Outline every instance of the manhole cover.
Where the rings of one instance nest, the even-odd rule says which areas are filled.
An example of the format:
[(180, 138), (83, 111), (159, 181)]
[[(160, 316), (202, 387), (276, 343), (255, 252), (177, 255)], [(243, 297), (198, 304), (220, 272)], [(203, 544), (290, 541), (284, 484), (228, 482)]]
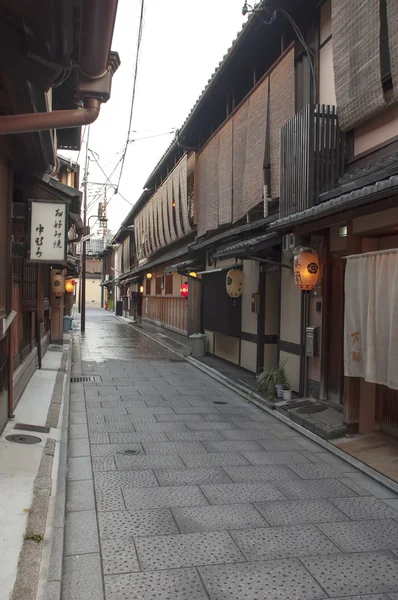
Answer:
[(116, 452), (119, 454), (130, 455), (137, 455), (141, 452), (139, 450), (131, 449), (127, 449), (125, 450), (120, 451)]
[(298, 408), (296, 412), (300, 414), (311, 414), (323, 412), (328, 407), (318, 404), (312, 404), (314, 405)]
[(224, 405), (228, 403), (227, 402), (221, 401), (213, 401), (214, 404)]
[(23, 444), (34, 444), (38, 443), (42, 441), (39, 437), (31, 435), (15, 434), (11, 434), (13, 435), (6, 436), (6, 440), (7, 440), (11, 442)]

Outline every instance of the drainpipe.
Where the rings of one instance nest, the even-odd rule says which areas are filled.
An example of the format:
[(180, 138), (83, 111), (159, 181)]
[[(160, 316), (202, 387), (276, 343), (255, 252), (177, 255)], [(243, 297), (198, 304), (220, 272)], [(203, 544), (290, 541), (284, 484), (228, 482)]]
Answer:
[(81, 73), (80, 88), (81, 95), (84, 99), (84, 108), (80, 109), (64, 110), (41, 113), (34, 113), (0, 116), (0, 135), (36, 132), (45, 130), (73, 128), (93, 123), (97, 118), (99, 114), (101, 103), (109, 98), (111, 78), (114, 71), (109, 65), (110, 47), (112, 39), (118, 0), (82, 0), (81, 48), (79, 69)]
[(27, 133), (52, 129), (57, 129), (72, 128), (90, 124), (96, 120), (99, 114), (101, 102), (97, 99), (91, 98), (86, 98), (84, 102), (84, 108), (80, 109), (63, 110), (44, 113), (35, 113), (1, 116), (0, 119), (0, 135), (10, 134)]

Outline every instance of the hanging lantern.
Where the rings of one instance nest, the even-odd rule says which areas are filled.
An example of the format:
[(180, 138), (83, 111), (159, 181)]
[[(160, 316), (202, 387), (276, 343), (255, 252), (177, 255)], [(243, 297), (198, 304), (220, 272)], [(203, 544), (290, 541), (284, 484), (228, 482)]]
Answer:
[(53, 269), (51, 272), (51, 284), (52, 292), (57, 295), (61, 295), (64, 294), (65, 290), (65, 277), (63, 272)]
[(189, 290), (188, 282), (186, 282), (182, 284), (180, 288), (180, 292), (181, 296), (185, 298), (185, 299), (188, 298), (188, 294)]
[(319, 258), (317, 252), (313, 248), (305, 247), (297, 247), (294, 251), (294, 275), (296, 284), (302, 291), (310, 291), (316, 286), (318, 281), (320, 268), (319, 263)]
[(142, 284), (139, 289), (139, 290), (142, 295), (144, 291), (144, 287)]
[(149, 271), (146, 275), (146, 278), (149, 280), (151, 280), (153, 276), (154, 275), (150, 272)]
[(195, 278), (197, 277), (197, 273), (193, 271), (189, 273), (189, 276)]
[(242, 295), (244, 280), (244, 272), (240, 269), (232, 269), (227, 272), (226, 281), (226, 290), (229, 296), (233, 298), (237, 298)]
[(75, 288), (75, 285), (76, 283), (74, 279), (67, 279), (65, 282), (65, 291), (68, 293), (73, 293)]

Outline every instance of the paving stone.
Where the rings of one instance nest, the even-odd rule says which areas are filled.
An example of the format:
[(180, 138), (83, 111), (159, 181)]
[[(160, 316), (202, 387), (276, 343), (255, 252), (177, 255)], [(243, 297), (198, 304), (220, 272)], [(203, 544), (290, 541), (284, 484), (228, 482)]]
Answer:
[(103, 512), (98, 514), (100, 533), (101, 539), (114, 538), (121, 538), (131, 536), (149, 536), (178, 534), (178, 529), (176, 524), (169, 509), (155, 509), (153, 510), (139, 510), (107, 512)]
[(190, 422), (186, 424), (188, 429), (194, 431), (203, 431), (218, 430), (222, 431), (227, 430), (236, 430), (237, 426), (233, 423), (225, 422)]
[(101, 541), (102, 559), (103, 569), (104, 575), (132, 572), (137, 571), (141, 571), (136, 553), (133, 538), (130, 536), (125, 538), (115, 539), (105, 539)]
[(87, 422), (87, 417), (85, 413), (86, 412), (71, 412), (70, 415), (70, 424), (86, 424)]
[(360, 498), (346, 498), (332, 499), (333, 504), (335, 505), (352, 520), (364, 520), (398, 518), (398, 512), (379, 499), (371, 497), (362, 497)]
[(105, 457), (93, 458), (92, 459), (93, 468), (94, 472), (116, 470), (116, 466), (115, 464), (114, 457), (112, 456), (103, 456)]
[(219, 442), (203, 442), (203, 446), (205, 447), (208, 452), (238, 452), (242, 453), (245, 452), (257, 452), (262, 450), (261, 446), (254, 441), (223, 441)]
[(296, 480), (287, 480), (274, 482), (274, 484), (282, 493), (287, 499), (310, 499), (327, 498), (348, 497), (357, 496), (357, 494), (352, 490), (339, 481), (334, 479), (322, 479), (320, 480), (308, 480), (304, 481)]
[(223, 504), (255, 502), (259, 501), (284, 499), (281, 493), (270, 483), (233, 483), (231, 484), (210, 484), (200, 486), (203, 492), (211, 504)]
[(342, 473), (351, 472), (355, 473), (358, 471), (353, 467), (349, 463), (334, 455), (329, 452), (323, 451), (313, 452), (313, 456), (316, 457), (317, 461), (331, 465)]
[(359, 594), (386, 593), (398, 590), (398, 559), (389, 553), (375, 553), (348, 554), (323, 557), (302, 558), (302, 562), (323, 588), (331, 596), (343, 596)]
[(206, 450), (200, 442), (196, 441), (178, 441), (176, 442), (161, 442), (155, 443), (149, 442), (143, 444), (144, 449), (147, 455), (154, 454), (161, 454), (163, 455), (179, 453), (206, 453)]
[(112, 433), (134, 432), (135, 428), (132, 422), (130, 422), (126, 419), (123, 423), (107, 423), (93, 424), (89, 424), (90, 440), (93, 441), (93, 434), (103, 433), (107, 434)]
[(327, 479), (340, 477), (341, 473), (331, 466), (322, 464), (291, 464), (290, 467), (300, 478), (305, 479)]
[(222, 433), (218, 431), (170, 431), (166, 434), (169, 441), (222, 441), (225, 439)]
[(91, 451), (93, 458), (104, 457), (111, 457), (117, 454), (123, 454), (123, 452), (127, 450), (131, 450), (135, 451), (139, 453), (144, 453), (142, 445), (137, 443), (132, 443), (118, 444), (110, 443), (112, 444), (107, 444), (91, 445)]
[(76, 457), (74, 458), (69, 458), (68, 465), (68, 480), (87, 480), (93, 478), (91, 462), (91, 457)]
[(291, 438), (286, 437), (282, 439), (274, 438), (267, 438), (263, 439), (258, 442), (265, 450), (274, 451), (287, 451), (291, 450), (300, 451), (301, 455), (306, 456), (305, 451)]
[(68, 481), (67, 486), (67, 492), (66, 511), (80, 511), (95, 510), (95, 502), (93, 480), (83, 480), (81, 481)]
[(127, 488), (123, 490), (123, 494), (127, 509), (152, 508), (157, 508), (177, 506), (186, 506), (207, 505), (208, 503), (205, 497), (198, 486), (168, 486), (170, 487), (144, 488)]
[(231, 505), (194, 507), (173, 508), (172, 512), (182, 533), (213, 531), (217, 530), (240, 529), (259, 527), (266, 527), (267, 523), (251, 504), (235, 504)]
[(322, 531), (344, 552), (351, 552), (392, 549), (398, 547), (398, 523), (390, 519), (381, 520), (358, 521), (342, 523), (326, 524), (319, 524), (318, 527)]
[(153, 469), (166, 467), (173, 468), (184, 467), (184, 464), (181, 458), (175, 454), (165, 455), (167, 456), (153, 454), (151, 455), (136, 456), (118, 455), (115, 457), (116, 465), (118, 470), (145, 469)]
[[(126, 408), (121, 401), (119, 402), (115, 402), (109, 403), (108, 407), (94, 408), (87, 408), (87, 415), (118, 416), (125, 416), (128, 414)], [(105, 404), (107, 403), (102, 403)]]
[(178, 422), (165, 422), (161, 423), (136, 423), (135, 428), (137, 432), (143, 431), (144, 432), (157, 432), (180, 431), (188, 431), (187, 427), (184, 423)]
[(233, 531), (232, 536), (235, 541), (247, 560), (254, 561), (268, 559), (287, 558), (340, 553), (339, 548), (335, 545), (313, 525), (293, 525), (295, 526), (273, 527), (240, 531)]
[[(241, 420), (237, 421), (237, 427), (241, 430), (262, 430), (266, 432), (272, 433), (272, 425), (263, 420), (256, 421), (246, 419), (248, 420)], [(274, 437), (280, 437), (275, 435)]]
[(195, 414), (186, 414), (160, 415), (156, 415), (156, 420), (159, 422), (173, 422), (198, 421), (202, 421), (205, 419), (202, 415), (194, 413)]
[(66, 557), (64, 563), (64, 572), (62, 584), (62, 600), (104, 600), (102, 572), (101, 571), (101, 561), (98, 553), (84, 555)]
[(74, 424), (76, 425), (71, 424), (69, 427), (69, 439), (84, 439), (88, 438), (88, 429), (87, 424)]
[(110, 511), (125, 510), (126, 506), (124, 500), (121, 489), (119, 488), (101, 487), (95, 486), (95, 493), (98, 511)]
[(168, 469), (156, 470), (156, 476), (160, 485), (197, 485), (208, 483), (230, 483), (231, 479), (227, 475), (223, 469), (215, 467), (216, 468), (186, 469)]
[(237, 429), (233, 429), (225, 432), (224, 436), (229, 440), (233, 441), (234, 440), (261, 440), (268, 441), (272, 440), (280, 442), (279, 438), (274, 437), (270, 432), (265, 430), (247, 429), (243, 430)]
[[(242, 417), (242, 415), (234, 414), (223, 414), (217, 413), (219, 414), (207, 414), (203, 415), (204, 419), (208, 421), (209, 422), (228, 422), (233, 423), (235, 424), (239, 422)], [(250, 417), (246, 416), (243, 418), (247, 419)]]
[(139, 432), (117, 433), (113, 433), (109, 434), (110, 440), (112, 444), (126, 444), (148, 442), (155, 442), (168, 441), (168, 438), (165, 433), (161, 432), (153, 432), (137, 431)]
[(162, 572), (140, 573), (129, 575), (111, 576), (105, 577), (105, 587), (107, 600), (203, 600), (208, 600), (208, 595), (204, 589), (196, 569), (179, 569)]
[(199, 570), (205, 585), (209, 592), (211, 600), (316, 600), (320, 600), (326, 597), (323, 590), (303, 566), (298, 559), (263, 562), (259, 562), (247, 564), (241, 563), (233, 565), (223, 565), (215, 567), (201, 567)]
[(135, 471), (118, 471), (98, 472), (94, 474), (95, 484), (97, 488), (104, 487), (108, 487), (112, 488), (116, 486), (125, 488), (126, 487), (152, 487), (158, 485), (157, 480), (152, 470), (139, 470)]
[(286, 451), (270, 451), (266, 452), (265, 451), (261, 452), (244, 452), (244, 456), (254, 465), (277, 464), (281, 464), (290, 465), (296, 463), (305, 463), (309, 462), (300, 452)]
[(387, 498), (398, 498), (397, 494), (396, 494), (387, 488), (373, 480), (364, 474), (356, 472), (358, 473), (347, 473), (346, 477), (345, 479), (359, 486), (367, 491), (367, 495), (374, 495), (374, 496), (382, 499)]
[(68, 456), (73, 457), (90, 456), (90, 445), (88, 439), (70, 439), (68, 446)]
[(348, 517), (338, 510), (335, 506), (325, 499), (320, 499), (316, 500), (303, 500), (279, 502), (256, 502), (255, 506), (265, 518), (269, 524), (275, 526), (282, 525), (305, 524), (332, 522), (347, 521)]
[(198, 533), (153, 537), (142, 537), (136, 539), (136, 546), (142, 570), (160, 570), (186, 567), (186, 566), (233, 563), (245, 560), (230, 535), (226, 532), (207, 532), (205, 533)]
[(288, 467), (284, 466), (264, 465), (266, 466), (243, 466), (231, 467), (225, 466), (224, 470), (234, 482), (238, 483), (242, 482), (263, 482), (275, 480), (296, 479), (297, 477)]
[(247, 465), (248, 461), (240, 453), (210, 453), (206, 454), (197, 455), (191, 454), (180, 454), (186, 466), (190, 468), (201, 467), (207, 467), (233, 465)]
[(375, 595), (371, 594), (373, 595), (369, 595), (363, 596), (365, 595), (357, 596), (347, 596), (338, 598), (334, 598), (330, 600), (388, 600), (392, 598), (391, 594), (389, 596), (382, 594), (377, 594)]
[(94, 433), (90, 432), (89, 435), (90, 443), (93, 444), (106, 444), (110, 442), (108, 433)]
[(99, 548), (97, 522), (96, 514), (95, 510), (86, 511), (68, 512), (66, 516), (65, 529), (65, 556), (94, 553), (99, 552)]
[(188, 407), (184, 406), (180, 406), (177, 404), (173, 404), (173, 409), (175, 413), (180, 414), (205, 414), (214, 413), (216, 409), (211, 405), (206, 405), (206, 404), (199, 406), (190, 406)]

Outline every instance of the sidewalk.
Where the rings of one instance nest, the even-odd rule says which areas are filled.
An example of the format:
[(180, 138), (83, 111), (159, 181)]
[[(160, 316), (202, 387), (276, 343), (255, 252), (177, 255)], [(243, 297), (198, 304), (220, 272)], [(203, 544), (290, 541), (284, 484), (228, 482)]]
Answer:
[[(67, 338), (64, 346), (50, 346), (43, 359), (42, 368), (34, 373), (15, 411), (15, 418), (9, 422), (0, 438), (0, 598), (6, 600), (33, 600), (40, 591), (40, 570), (48, 567), (47, 547), (50, 545), (49, 534), (51, 527), (47, 520), (49, 507), (56, 493), (57, 467), (61, 434), (59, 416), (65, 379), (68, 375), (67, 370), (69, 343)], [(16, 443), (6, 440), (8, 436), (17, 434), (23, 440), (28, 436), (35, 436), (40, 440), (36, 444)], [(34, 431), (35, 426), (49, 428), (44, 431)], [(14, 428), (17, 423), (30, 427)], [(23, 540), (27, 533), (32, 539)]]
[(74, 374), (94, 379), (72, 384), (65, 557), (62, 587), (63, 600), (313, 600), (353, 597), (374, 600), (398, 600), (398, 496), (275, 418), (134, 329), (100, 310), (88, 311), (87, 329), (75, 356)]

